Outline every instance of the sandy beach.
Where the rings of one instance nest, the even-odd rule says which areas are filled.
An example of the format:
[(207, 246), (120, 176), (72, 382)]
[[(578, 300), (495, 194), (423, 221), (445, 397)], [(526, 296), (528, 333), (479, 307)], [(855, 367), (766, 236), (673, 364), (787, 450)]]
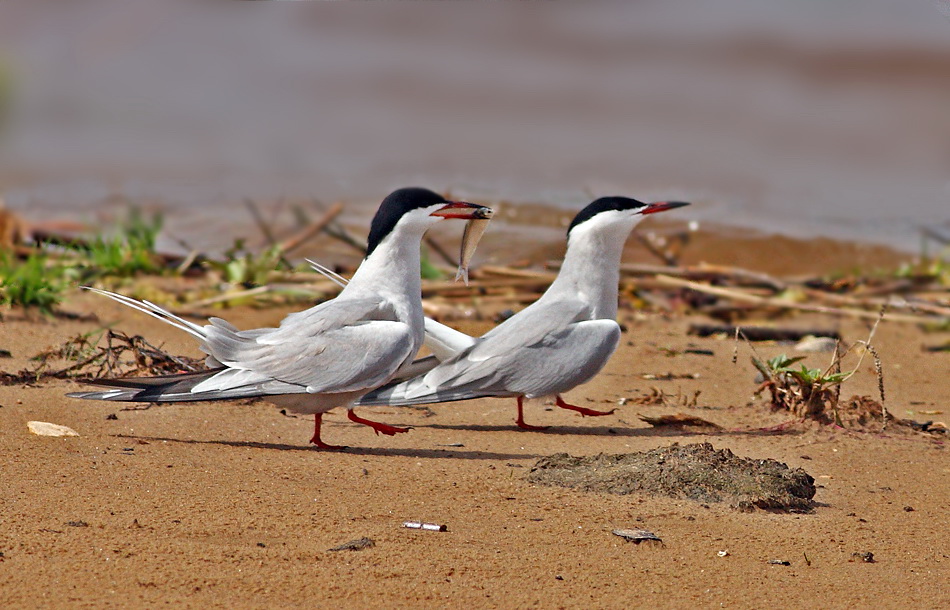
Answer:
[[(944, 607), (950, 602), (946, 520), (950, 483), (945, 437), (894, 426), (847, 430), (813, 423), (795, 424), (775, 433), (758, 430), (789, 421), (789, 413), (771, 412), (763, 397), (754, 398), (755, 374), (745, 345), (733, 364), (734, 341), (686, 335), (688, 325), (706, 318), (635, 311), (627, 305), (619, 315), (627, 330), (615, 357), (594, 381), (569, 393), (568, 400), (597, 409), (618, 408), (613, 415), (589, 419), (536, 401), (527, 407), (527, 421), (551, 427), (535, 433), (516, 429), (513, 399), (485, 399), (413, 409), (366, 408), (376, 419), (413, 428), (408, 434), (387, 438), (348, 421), (339, 409), (325, 417), (325, 440), (350, 446), (345, 452), (324, 452), (308, 446), (312, 420), (288, 416), (264, 403), (202, 403), (125, 410), (123, 404), (86, 402), (64, 397), (81, 386), (70, 381), (0, 387), (0, 515), (0, 603), (5, 607), (291, 607), (621, 607), (803, 607)], [(627, 453), (702, 441), (751, 459), (775, 459), (815, 477), (815, 507), (810, 513), (745, 512), (720, 504), (637, 494), (623, 496), (528, 484), (525, 476), (540, 457), (562, 452), (578, 456)], [(77, 293), (62, 308), (96, 320), (48, 319), (8, 310), (0, 327), (0, 347), (12, 353), (0, 362), (8, 373), (28, 366), (31, 354), (105, 325), (146, 337), (172, 354), (199, 355), (182, 333), (97, 296)], [(923, 350), (946, 339), (912, 325), (883, 322), (874, 341), (883, 362), (888, 408), (899, 418), (948, 421), (950, 353)], [(782, 327), (835, 327), (847, 343), (866, 338), (870, 323), (809, 314), (781, 318)], [(652, 428), (637, 417), (675, 413), (697, 416), (722, 427), (713, 431)], [(238, 308), (219, 313), (241, 327), (275, 324), (289, 309)], [(877, 378), (868, 360), (841, 395), (877, 395)], [(46, 439), (28, 432), (31, 419), (68, 425), (79, 437)], [(662, 538), (662, 544), (632, 544), (610, 533), (617, 528), (645, 528)], [(446, 525), (446, 532), (405, 529), (407, 519)], [(455, 323), (463, 332), (484, 333), (491, 321)], [(328, 550), (365, 537), (375, 544), (361, 550)], [(791, 346), (756, 344), (761, 356), (790, 352)], [(642, 404), (655, 388), (668, 397), (664, 404)], [(831, 356), (812, 353), (805, 363), (823, 367)], [(682, 405), (699, 391), (694, 407)]]

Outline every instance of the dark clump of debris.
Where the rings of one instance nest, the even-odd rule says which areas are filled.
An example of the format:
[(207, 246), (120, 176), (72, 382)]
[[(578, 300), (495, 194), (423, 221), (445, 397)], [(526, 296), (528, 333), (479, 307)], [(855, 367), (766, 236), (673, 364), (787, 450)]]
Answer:
[(662, 539), (654, 533), (647, 530), (636, 528), (629, 529), (614, 529), (611, 533), (632, 542), (637, 545), (644, 542), (657, 542), (662, 544)]
[(676, 445), (644, 452), (614, 455), (601, 454), (589, 457), (574, 457), (564, 453), (541, 458), (527, 475), (529, 482), (623, 495), (638, 492), (688, 499), (703, 503), (724, 502), (741, 510), (761, 509), (775, 511), (806, 512), (812, 510), (815, 491), (814, 479), (800, 468), (790, 469), (787, 465), (771, 459), (759, 460), (737, 457), (729, 449), (717, 450), (709, 443)]
[(853, 395), (849, 400), (840, 402), (833, 413), (833, 417), (827, 415), (822, 419), (818, 419), (823, 423), (830, 424), (834, 423), (844, 427), (860, 429), (874, 426), (879, 427), (882, 421), (896, 421), (892, 414), (888, 413), (880, 402), (868, 396)]
[(695, 429), (700, 432), (704, 432), (722, 430), (721, 426), (707, 420), (694, 416), (682, 413), (676, 413), (654, 417), (638, 414), (639, 419), (656, 428), (673, 428), (684, 431)]
[(357, 551), (375, 547), (375, 541), (372, 539), (367, 537), (363, 537), (358, 539), (344, 543), (340, 545), (328, 549), (328, 551), (334, 552), (350, 550), (351, 551)]
[(149, 375), (154, 376), (197, 371), (204, 368), (203, 359), (172, 355), (149, 343), (139, 335), (130, 336), (123, 333), (108, 329), (100, 333), (90, 333), (77, 335), (56, 348), (44, 350), (31, 358), (33, 365), (16, 373), (0, 372), (0, 385), (13, 385), (38, 382), (47, 379), (97, 379), (105, 377), (123, 377)]
[(872, 552), (864, 551), (862, 552), (856, 552), (852, 553), (850, 561), (860, 561), (866, 563), (875, 563), (874, 555)]
[[(910, 434), (918, 432), (935, 436), (948, 434), (946, 423), (930, 421), (918, 422), (911, 419), (898, 418), (886, 410), (881, 402), (869, 396), (853, 395), (850, 399), (839, 401), (831, 411), (818, 414), (812, 419), (822, 425), (835, 425), (852, 431), (880, 433), (886, 425), (888, 431), (895, 433)], [(801, 421), (784, 429), (808, 427), (809, 420)]]

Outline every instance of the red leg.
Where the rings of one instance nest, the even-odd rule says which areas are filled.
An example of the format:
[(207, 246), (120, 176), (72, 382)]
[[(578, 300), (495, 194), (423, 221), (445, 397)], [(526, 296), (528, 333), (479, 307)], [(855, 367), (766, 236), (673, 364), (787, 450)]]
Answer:
[(583, 416), (604, 416), (612, 414), (617, 410), (615, 408), (608, 411), (600, 411), (584, 407), (573, 405), (565, 402), (560, 395), (556, 395), (556, 405), (561, 408), (571, 410), (578, 412)]
[(517, 426), (522, 429), (535, 431), (544, 430), (548, 428), (547, 426), (537, 426), (528, 424), (524, 421), (523, 410), (523, 404), (524, 396), (517, 396), (518, 414), (516, 421)]
[(398, 433), (404, 433), (409, 431), (410, 427), (398, 427), (378, 422), (373, 421), (357, 416), (353, 409), (348, 409), (348, 417), (351, 421), (372, 427), (377, 434), (382, 433), (391, 436), (393, 436)]
[(315, 444), (318, 448), (328, 450), (341, 450), (347, 448), (344, 446), (331, 445), (321, 441), (321, 433), (322, 413), (316, 413), (314, 417), (315, 419), (314, 434), (310, 441), (311, 443)]

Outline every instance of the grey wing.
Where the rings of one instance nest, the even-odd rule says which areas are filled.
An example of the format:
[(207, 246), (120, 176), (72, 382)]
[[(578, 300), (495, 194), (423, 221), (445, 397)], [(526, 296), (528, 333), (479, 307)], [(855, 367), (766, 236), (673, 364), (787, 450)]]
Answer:
[(558, 304), (544, 309), (545, 313), (553, 314), (542, 319), (527, 319), (527, 323), (509, 326), (504, 333), (492, 332), (477, 343), (475, 347), (436, 367), (427, 374), (401, 383), (387, 385), (364, 396), (358, 404), (380, 404), (401, 405), (460, 400), (482, 396), (544, 395), (565, 391), (589, 380), (603, 367), (619, 342), (620, 328), (613, 320), (581, 320), (572, 322), (564, 318), (573, 313), (576, 318), (586, 313), (584, 308), (573, 303)]
[(86, 382), (94, 385), (105, 386), (113, 388), (101, 391), (73, 392), (66, 395), (71, 397), (92, 400), (124, 401), (129, 402), (185, 402), (255, 397), (287, 393), (302, 393), (304, 388), (272, 380), (246, 385), (235, 383), (217, 390), (195, 393), (193, 389), (210, 378), (222, 373), (222, 368), (199, 372), (155, 377), (105, 379), (97, 379)]
[(619, 343), (621, 331), (619, 325), (614, 320), (593, 320), (574, 323), (564, 330), (551, 336), (546, 340), (519, 353), (509, 370), (507, 388), (530, 397), (547, 396), (564, 392), (589, 381), (603, 368)]
[(228, 369), (194, 387), (195, 392), (213, 391), (231, 387), (237, 383), (244, 385), (270, 379), (306, 387), (308, 393), (353, 391), (372, 388), (386, 382), (414, 353), (417, 341), (412, 327), (396, 319), (391, 307), (383, 300), (374, 297), (358, 299), (335, 299), (308, 310), (286, 316), (279, 328), (240, 331), (222, 321), (212, 320), (202, 349)]
[(437, 387), (463, 385), (481, 378), (495, 377), (521, 357), (522, 351), (538, 344), (549, 343), (572, 324), (586, 320), (591, 310), (578, 300), (547, 302), (538, 308), (539, 302), (503, 323), (479, 339), (473, 346), (435, 368), (426, 375), (426, 382)]

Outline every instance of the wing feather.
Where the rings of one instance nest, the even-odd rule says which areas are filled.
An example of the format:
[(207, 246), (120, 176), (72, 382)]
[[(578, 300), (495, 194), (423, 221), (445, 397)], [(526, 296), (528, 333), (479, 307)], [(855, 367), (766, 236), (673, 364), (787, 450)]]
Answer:
[[(412, 356), (416, 344), (413, 331), (408, 324), (397, 321), (391, 307), (379, 297), (356, 299), (337, 299), (308, 310), (287, 316), (278, 328), (247, 332), (214, 322), (207, 328), (206, 351), (218, 361), (233, 369), (250, 371), (259, 376), (306, 387), (306, 392), (317, 393), (328, 391), (344, 392), (375, 387), (385, 382)], [(244, 380), (242, 376), (232, 375), (216, 380), (216, 384), (225, 383), (227, 379)]]
[(284, 393), (350, 392), (372, 388), (387, 382), (399, 368), (410, 361), (421, 340), (421, 332), (414, 332), (410, 325), (399, 321), (391, 303), (377, 295), (338, 298), (287, 316), (278, 327), (242, 331), (222, 318), (213, 317), (203, 327), (176, 316), (156, 305), (98, 289), (89, 289), (165, 322), (201, 340), (201, 348), (208, 356), (207, 360), (215, 369), (192, 377), (146, 382), (141, 386), (121, 385), (127, 389), (95, 393), (83, 393), (82, 397), (118, 400), (196, 400)]
[(497, 332), (501, 326), (477, 341), (474, 347), (439, 365), (426, 374), (398, 383), (392, 383), (366, 394), (358, 403), (368, 405), (403, 405), (460, 400), (484, 396), (541, 396), (561, 393), (588, 381), (600, 371), (619, 344), (620, 326), (613, 320), (582, 320), (566, 323), (563, 316), (581, 317), (585, 316), (585, 306), (575, 303), (562, 303), (544, 310), (547, 315), (542, 319), (526, 317), (527, 322), (509, 325), (505, 332)]

